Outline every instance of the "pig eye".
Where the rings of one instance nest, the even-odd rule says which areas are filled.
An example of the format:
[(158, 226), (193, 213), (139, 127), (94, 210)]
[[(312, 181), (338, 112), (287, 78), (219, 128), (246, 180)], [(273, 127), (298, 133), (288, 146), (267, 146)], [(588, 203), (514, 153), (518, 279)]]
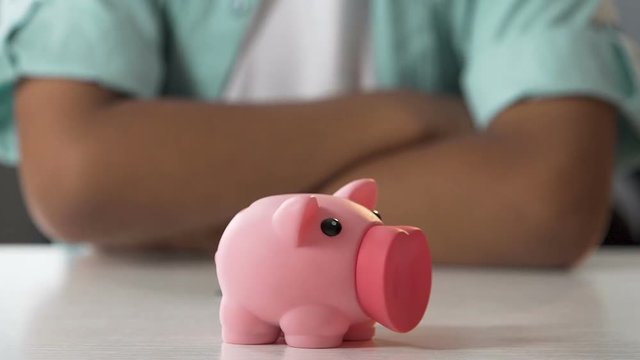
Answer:
[(324, 234), (331, 237), (338, 235), (341, 231), (342, 230), (342, 226), (338, 220), (334, 218), (328, 218), (324, 220), (323, 220), (321, 224), (321, 229)]
[(381, 221), (382, 219), (382, 217), (379, 211), (377, 210), (372, 210), (373, 214), (379, 218)]

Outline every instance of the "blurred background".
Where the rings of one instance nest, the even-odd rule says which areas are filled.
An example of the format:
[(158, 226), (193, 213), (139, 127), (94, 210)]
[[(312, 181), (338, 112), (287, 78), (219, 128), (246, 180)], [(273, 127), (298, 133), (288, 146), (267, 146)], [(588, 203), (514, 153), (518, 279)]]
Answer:
[[(48, 240), (39, 233), (30, 220), (25, 209), (21, 196), (18, 184), (17, 175), (15, 169), (4, 167), (0, 164), (0, 243), (6, 242), (17, 243), (44, 243)], [(640, 40), (640, 0), (616, 0), (623, 28), (629, 35), (637, 40)]]

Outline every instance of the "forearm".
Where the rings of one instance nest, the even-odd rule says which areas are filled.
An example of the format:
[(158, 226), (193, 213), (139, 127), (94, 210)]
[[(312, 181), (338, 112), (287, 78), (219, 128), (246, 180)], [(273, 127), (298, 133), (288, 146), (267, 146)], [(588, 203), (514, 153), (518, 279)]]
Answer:
[[(574, 119), (564, 119), (567, 129), (559, 129), (557, 133), (539, 134), (547, 144), (538, 148), (505, 126), (500, 129), (422, 144), (375, 159), (340, 176), (324, 190), (329, 192), (352, 178), (372, 177), (377, 179), (381, 187), (379, 206), (385, 220), (391, 223), (404, 223), (421, 226), (430, 238), (434, 262), (475, 265), (562, 266), (571, 265), (600, 241), (607, 220), (609, 185), (613, 154), (614, 125), (611, 109), (599, 107), (594, 112), (598, 121), (604, 124), (600, 131), (583, 131), (584, 139), (567, 143), (563, 152), (558, 150), (565, 132)], [(560, 119), (523, 119), (539, 125)], [(584, 128), (588, 130), (590, 121), (587, 117), (577, 116), (578, 121), (584, 121)], [(527, 137), (537, 137), (536, 131), (529, 131)], [(539, 117), (545, 117), (545, 111), (539, 111)], [(500, 119), (507, 122), (514, 119)]]
[[(388, 106), (380, 106), (374, 97), (353, 97), (301, 104), (265, 105), (226, 105), (173, 100), (150, 101), (118, 100), (80, 110), (60, 105), (56, 118), (38, 117), (37, 132), (64, 133), (48, 137), (26, 136), (35, 132), (33, 122), (21, 122), (23, 160), (22, 171), (28, 195), (35, 193), (31, 189), (46, 189), (49, 178), (34, 176), (31, 172), (39, 172), (49, 156), (60, 158), (60, 151), (64, 154), (66, 165), (49, 169), (51, 176), (60, 179), (59, 191), (47, 192), (46, 196), (67, 198), (34, 201), (47, 204), (64, 204), (58, 209), (44, 209), (40, 206), (32, 206), (37, 218), (39, 209), (57, 214), (62, 224), (71, 223), (71, 238), (111, 242), (160, 237), (221, 224), (242, 207), (262, 196), (277, 193), (309, 190), (342, 168), (376, 153), (409, 143), (439, 131), (436, 122), (416, 121)], [(31, 119), (29, 106), (23, 106), (19, 116)], [(70, 197), (75, 205), (67, 206)]]

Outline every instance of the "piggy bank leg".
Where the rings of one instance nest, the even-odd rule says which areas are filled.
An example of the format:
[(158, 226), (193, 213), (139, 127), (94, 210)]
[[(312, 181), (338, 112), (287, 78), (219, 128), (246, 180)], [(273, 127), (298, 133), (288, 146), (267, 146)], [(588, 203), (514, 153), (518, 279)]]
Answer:
[(348, 330), (344, 336), (344, 341), (367, 341), (372, 339), (375, 334), (374, 320), (368, 321), (351, 325)]
[(288, 312), (281, 318), (280, 325), (284, 334), (286, 343), (290, 346), (301, 348), (326, 348), (337, 347), (341, 345), (343, 338), (349, 327), (349, 322), (345, 316), (340, 312), (332, 307), (319, 305), (311, 305), (297, 308)]
[(225, 343), (238, 344), (265, 344), (274, 343), (280, 335), (280, 328), (260, 319), (237, 303), (227, 300), (223, 298), (220, 309), (220, 318), (222, 329), (222, 338)]

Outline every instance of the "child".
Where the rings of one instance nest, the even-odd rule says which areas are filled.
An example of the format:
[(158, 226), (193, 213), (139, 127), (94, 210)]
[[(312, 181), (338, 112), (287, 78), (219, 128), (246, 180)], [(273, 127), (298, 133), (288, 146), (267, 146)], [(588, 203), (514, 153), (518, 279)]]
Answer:
[(22, 186), (34, 220), (51, 237), (113, 248), (151, 247), (212, 248), (229, 217), (254, 200), (273, 193), (331, 191), (352, 178), (375, 177), (381, 185), (380, 209), (386, 221), (420, 226), (430, 235), (434, 260), (442, 263), (564, 267), (573, 265), (601, 241), (609, 213), (609, 192), (614, 161), (616, 121), (640, 121), (640, 84), (627, 48), (615, 25), (610, 1), (576, 0), (426, 1), (358, 0), (353, 1), (147, 0), (33, 0), (5, 3), (2, 9), (0, 75), (2, 110), (0, 133), (3, 158), (20, 166)]

